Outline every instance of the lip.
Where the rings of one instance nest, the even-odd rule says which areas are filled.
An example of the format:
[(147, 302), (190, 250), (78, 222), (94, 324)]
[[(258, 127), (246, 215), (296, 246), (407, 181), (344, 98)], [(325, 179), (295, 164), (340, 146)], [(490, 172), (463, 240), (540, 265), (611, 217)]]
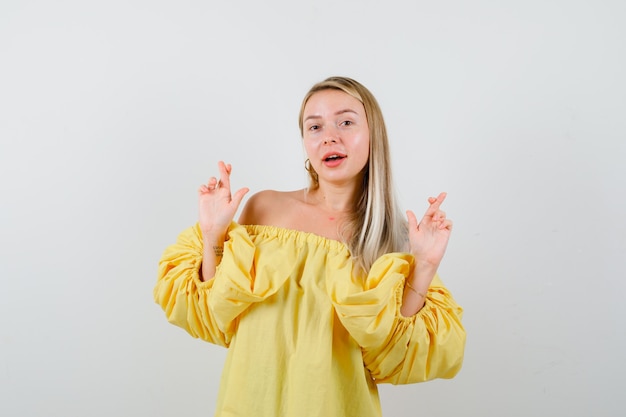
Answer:
[(338, 156), (341, 158), (346, 158), (347, 156), (347, 155), (341, 152), (328, 152), (322, 156), (322, 160), (323, 162), (327, 162), (326, 159), (332, 156)]
[[(323, 155), (322, 161), (321, 161), (324, 166), (328, 168), (336, 168), (342, 165), (346, 159), (347, 155), (343, 153), (339, 152), (327, 152), (327, 153)], [(332, 159), (326, 159), (332, 156), (337, 156), (340, 158)]]

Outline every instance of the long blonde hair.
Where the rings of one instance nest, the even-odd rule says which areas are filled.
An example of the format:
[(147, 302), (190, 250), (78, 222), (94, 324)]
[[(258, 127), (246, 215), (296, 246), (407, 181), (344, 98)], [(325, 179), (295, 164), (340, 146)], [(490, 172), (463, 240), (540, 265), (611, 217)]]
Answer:
[[(354, 203), (353, 215), (346, 225), (350, 237), (346, 243), (357, 265), (368, 272), (375, 260), (383, 254), (404, 250), (407, 240), (407, 226), (406, 221), (397, 204), (392, 178), (388, 137), (381, 109), (373, 94), (359, 82), (346, 77), (331, 77), (314, 85), (305, 96), (300, 109), (299, 122), (300, 132), (303, 137), (303, 119), (305, 106), (312, 95), (320, 91), (331, 89), (340, 90), (359, 100), (364, 106), (370, 132), (368, 164), (365, 168), (361, 188)], [(318, 175), (310, 164), (306, 166), (309, 174), (311, 190), (319, 187)]]

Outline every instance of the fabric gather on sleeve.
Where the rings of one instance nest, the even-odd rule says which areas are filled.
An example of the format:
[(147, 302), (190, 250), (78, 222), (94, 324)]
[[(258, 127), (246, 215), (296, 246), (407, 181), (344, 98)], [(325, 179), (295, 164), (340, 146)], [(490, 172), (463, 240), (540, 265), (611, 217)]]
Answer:
[(208, 297), (215, 280), (200, 281), (200, 271), (202, 263), (203, 251), (202, 234), (198, 224), (180, 233), (175, 244), (166, 248), (159, 262), (157, 280), (153, 293), (156, 303), (162, 307), (169, 322), (184, 329), (192, 336), (223, 346), (227, 346), (225, 336), (219, 329), (216, 323), (212, 318), (208, 306)]
[[(307, 239), (296, 232), (271, 227), (255, 226), (245, 226), (232, 222), (229, 228), (222, 259), (213, 278), (204, 282), (200, 280), (203, 251), (202, 233), (198, 224), (183, 231), (175, 243), (166, 249), (159, 263), (157, 283), (153, 291), (154, 299), (162, 307), (170, 323), (185, 329), (191, 336), (224, 346), (228, 346), (237, 329), (238, 319), (252, 304), (261, 302), (275, 294), (289, 277), (298, 258), (299, 246), (287, 242)], [(261, 252), (267, 255), (260, 256)]]
[[(229, 239), (225, 244), (223, 259), (217, 269), (214, 280), (213, 289), (209, 297), (209, 308), (221, 332), (227, 335), (228, 340), (236, 331), (237, 319), (252, 303), (260, 303), (276, 293), (288, 278), (292, 268), (290, 259), (295, 259), (293, 247), (284, 245), (279, 236), (269, 235), (255, 235), (251, 237), (246, 227), (238, 225), (230, 230)], [(258, 256), (261, 251), (272, 254), (272, 256)], [(247, 226), (252, 230), (257, 230), (252, 226)]]
[(413, 256), (403, 253), (385, 254), (376, 261), (365, 278), (352, 274), (350, 282), (333, 281), (329, 287), (329, 293), (341, 322), (362, 349), (364, 363), (377, 383), (405, 384), (425, 381), (437, 378), (452, 378), (461, 369), (465, 342), (465, 332), (461, 322), (462, 311), (437, 275), (433, 280), (427, 294), (425, 306), (413, 317), (404, 317), (400, 312), (406, 279), (411, 275), (413, 267)]

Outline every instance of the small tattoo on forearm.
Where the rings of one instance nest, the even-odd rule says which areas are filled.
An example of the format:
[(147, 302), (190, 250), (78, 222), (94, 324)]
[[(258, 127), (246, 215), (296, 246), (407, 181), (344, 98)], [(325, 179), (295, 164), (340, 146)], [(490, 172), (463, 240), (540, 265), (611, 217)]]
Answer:
[(213, 246), (213, 249), (216, 257), (222, 257), (223, 255), (223, 246)]

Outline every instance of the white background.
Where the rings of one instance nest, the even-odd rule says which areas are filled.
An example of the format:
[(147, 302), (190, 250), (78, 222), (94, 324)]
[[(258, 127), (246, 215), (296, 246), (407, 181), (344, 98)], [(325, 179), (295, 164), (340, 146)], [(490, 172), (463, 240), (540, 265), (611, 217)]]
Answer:
[(3, 1), (0, 6), (0, 416), (212, 416), (225, 350), (194, 339), (168, 323), (151, 296), (159, 257), (180, 231), (196, 221), (196, 189), (214, 173), (220, 158), (233, 164), (233, 187), (288, 190), (306, 186), (297, 118), (301, 98), (312, 84), (331, 75), (347, 75), (364, 83), (378, 98), (389, 127), (397, 188), (404, 208), (424, 211), (427, 197), (447, 190), (445, 209), (456, 227), (440, 274), (464, 309), (468, 338), (464, 368), (455, 379), (407, 386), (380, 386), (385, 416), (625, 416), (623, 376), (626, 371), (626, 262), (626, 168), (626, 3), (622, 1), (543, 0), (517, 1), (237, 1)]

